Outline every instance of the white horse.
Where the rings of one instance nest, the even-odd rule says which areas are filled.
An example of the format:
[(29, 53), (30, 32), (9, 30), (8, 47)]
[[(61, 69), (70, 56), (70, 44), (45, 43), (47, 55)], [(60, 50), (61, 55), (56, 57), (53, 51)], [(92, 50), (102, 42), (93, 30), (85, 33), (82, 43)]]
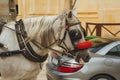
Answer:
[[(0, 35), (0, 42), (2, 45), (0, 49), (0, 71), (2, 79), (3, 80), (36, 80), (38, 73), (39, 75), (40, 69), (40, 64), (44, 62), (46, 60), (48, 52), (52, 50), (63, 54), (75, 55), (75, 56), (80, 54), (79, 51), (76, 46), (77, 44), (79, 48), (80, 47), (78, 43), (84, 42), (85, 41), (82, 27), (81, 26), (79, 21), (76, 16), (73, 15), (71, 11), (67, 11), (58, 16), (45, 16), (30, 18), (24, 19), (21, 21), (16, 22), (18, 23), (12, 22), (10, 22), (4, 25), (3, 28), (2, 32)], [(82, 51), (87, 51), (87, 49), (86, 49)], [(75, 57), (80, 59), (78, 61), (81, 59), (79, 57)], [(87, 59), (88, 57), (88, 52), (87, 54)], [(89, 60), (88, 58), (87, 62)]]

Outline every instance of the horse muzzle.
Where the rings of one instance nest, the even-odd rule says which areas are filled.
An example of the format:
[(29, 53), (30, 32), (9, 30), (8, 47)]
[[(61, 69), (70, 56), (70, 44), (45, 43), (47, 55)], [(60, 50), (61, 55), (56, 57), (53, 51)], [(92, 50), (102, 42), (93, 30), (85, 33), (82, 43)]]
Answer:
[(85, 50), (80, 50), (76, 53), (75, 60), (76, 61), (80, 63), (82, 62), (80, 61), (85, 62), (89, 62), (89, 61), (91, 58), (90, 54), (88, 50), (89, 49), (83, 49)]
[(78, 50), (77, 54), (76, 52), (75, 60), (80, 63), (82, 59), (83, 62), (87, 62), (91, 59), (90, 52), (89, 53), (88, 48), (91, 48), (92, 46), (92, 42), (90, 41), (84, 41), (86, 42), (81, 42), (77, 44), (76, 43), (76, 47)]

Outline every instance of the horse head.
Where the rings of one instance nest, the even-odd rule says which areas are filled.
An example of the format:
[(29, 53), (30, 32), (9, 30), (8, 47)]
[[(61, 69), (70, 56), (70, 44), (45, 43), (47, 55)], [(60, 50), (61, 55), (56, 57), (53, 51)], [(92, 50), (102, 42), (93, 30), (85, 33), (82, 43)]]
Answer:
[(75, 16), (72, 11), (68, 11), (70, 12), (67, 12), (64, 19), (65, 23), (62, 30), (60, 31), (63, 31), (62, 34), (61, 33), (59, 40), (61, 41), (57, 44), (65, 50), (64, 52), (66, 52), (66, 54), (73, 56), (77, 62), (80, 62), (82, 59), (84, 62), (88, 62), (90, 58), (90, 55), (88, 49), (89, 48), (93, 45), (92, 44), (90, 41), (85, 41), (85, 34), (86, 36), (84, 28), (82, 27), (81, 23), (77, 17), (76, 18), (76, 14)]
[[(57, 16), (49, 16), (36, 18), (32, 18), (24, 20), (24, 25), (30, 27), (26, 27), (26, 31), (30, 40), (31, 41), (38, 47), (41, 49), (36, 51), (39, 53), (46, 53), (44, 54), (39, 54), (41, 55), (45, 55), (50, 50), (58, 51), (60, 53), (64, 54), (64, 53), (71, 56), (75, 58), (75, 60), (79, 62), (82, 58), (84, 60), (82, 61), (88, 62), (90, 58), (89, 52), (87, 50), (90, 46), (91, 48), (91, 43), (87, 41), (86, 43), (84, 36), (86, 35), (85, 32), (84, 28), (81, 26), (81, 22), (79, 20), (76, 16), (76, 14), (74, 10), (69, 10), (71, 11), (65, 11), (61, 14)], [(59, 49), (56, 50), (56, 45)]]

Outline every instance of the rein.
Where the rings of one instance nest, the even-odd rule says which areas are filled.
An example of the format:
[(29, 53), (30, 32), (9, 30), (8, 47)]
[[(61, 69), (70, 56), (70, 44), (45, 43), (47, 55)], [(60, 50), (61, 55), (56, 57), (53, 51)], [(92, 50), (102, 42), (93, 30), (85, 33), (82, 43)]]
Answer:
[[(22, 20), (20, 20), (16, 22), (15, 26), (15, 30), (6, 26), (3, 26), (11, 30), (12, 31), (16, 32), (16, 34), (18, 41), (20, 49), (21, 50), (8, 51), (4, 52), (0, 52), (0, 57), (7, 57), (19, 54), (21, 54), (26, 58), (31, 61), (36, 62), (43, 62), (47, 59), (48, 55), (48, 54), (44, 56), (41, 56), (36, 53), (32, 48), (29, 42), (27, 43), (26, 44), (25, 39), (29, 38), (27, 36), (27, 31), (26, 33), (25, 28)], [(38, 42), (34, 40), (31, 41), (32, 43), (40, 49), (46, 49), (47, 48), (54, 51), (59, 52), (57, 53), (62, 53), (63, 55), (63, 52), (61, 52), (50, 47), (59, 41), (55, 39), (55, 40), (56, 41), (52, 43), (48, 46), (44, 46), (42, 45)], [(4, 47), (3, 43), (2, 46), (3, 47)], [(54, 23), (56, 21), (55, 19)], [(55, 36), (53, 37), (55, 38)]]

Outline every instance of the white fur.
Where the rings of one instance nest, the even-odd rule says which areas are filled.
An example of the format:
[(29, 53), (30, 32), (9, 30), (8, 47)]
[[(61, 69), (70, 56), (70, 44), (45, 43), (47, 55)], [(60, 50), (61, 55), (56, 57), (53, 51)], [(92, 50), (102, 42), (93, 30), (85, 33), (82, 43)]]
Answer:
[[(27, 41), (35, 40), (42, 44), (44, 46), (48, 46), (55, 41), (54, 37), (54, 35), (57, 40), (60, 36), (63, 36), (62, 30), (63, 32), (65, 29), (65, 22), (64, 20), (65, 16), (63, 13), (58, 19), (57, 16), (49, 16), (39, 17), (24, 19), (23, 20), (25, 27), (26, 30), (28, 35), (28, 39)], [(3, 80), (36, 80), (36, 78), (40, 70), (40, 63), (38, 63), (32, 62), (28, 60), (22, 55), (14, 55), (16, 56), (5, 57), (1, 57), (0, 60), (0, 71), (2, 79)], [(5, 48), (0, 48), (1, 53), (3, 51), (19, 50), (19, 48), (16, 36), (15, 31), (13, 31), (5, 27), (4, 28), (2, 34), (0, 36), (0, 42), (4, 44), (5, 46)], [(43, 49), (41, 50), (33, 45), (32, 44), (33, 49), (40, 55), (44, 55), (48, 53), (49, 49)], [(10, 28), (15, 29), (15, 22), (10, 22), (5, 25)], [(73, 47), (70, 42), (69, 37), (67, 37), (65, 42), (69, 47), (71, 49)], [(55, 48), (54, 45), (53, 47)]]
[[(5, 28), (4, 27), (2, 34), (0, 36), (0, 42), (3, 43), (8, 50), (18, 50), (19, 48), (17, 40), (16, 33), (15, 32), (10, 30), (11, 29)], [(8, 27), (14, 29), (15, 27), (14, 28), (15, 22), (11, 22), (5, 25), (6, 26), (10, 26)]]

